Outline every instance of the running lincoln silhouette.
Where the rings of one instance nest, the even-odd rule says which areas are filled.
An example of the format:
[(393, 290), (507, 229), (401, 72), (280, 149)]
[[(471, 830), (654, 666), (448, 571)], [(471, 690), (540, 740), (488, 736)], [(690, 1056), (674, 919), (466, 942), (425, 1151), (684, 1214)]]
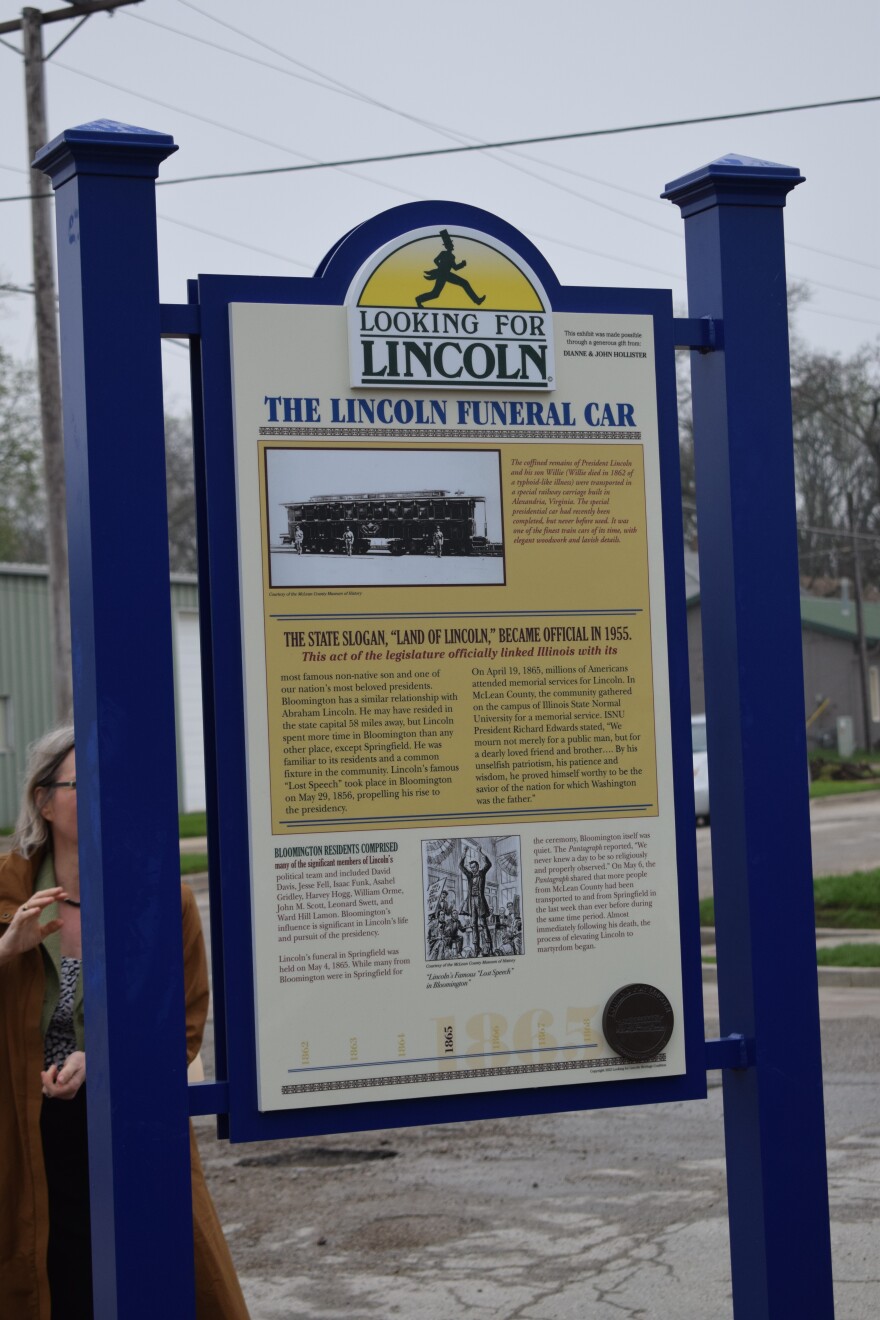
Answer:
[(420, 308), (427, 302), (436, 299), (448, 283), (462, 288), (474, 304), (481, 305), (485, 300), (485, 295), (478, 296), (468, 281), (453, 273), (466, 267), (467, 262), (463, 260), (459, 262), (455, 262), (453, 241), (447, 229), (441, 229), (440, 234), (444, 249), (434, 258), (434, 265), (436, 269), (424, 272), (424, 279), (434, 282), (434, 288), (429, 292), (418, 295), (415, 300)]

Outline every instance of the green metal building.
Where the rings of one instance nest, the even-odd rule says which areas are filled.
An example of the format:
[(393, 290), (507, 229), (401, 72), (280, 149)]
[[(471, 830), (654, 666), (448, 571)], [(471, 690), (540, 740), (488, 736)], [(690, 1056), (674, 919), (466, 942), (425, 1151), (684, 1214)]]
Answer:
[[(21, 782), (29, 744), (53, 725), (48, 572), (44, 566), (0, 564), (0, 828), (12, 825), (17, 814)], [(197, 581), (194, 575), (172, 574), (170, 584), (177, 736), (178, 796), (181, 811), (204, 810), (205, 801)]]

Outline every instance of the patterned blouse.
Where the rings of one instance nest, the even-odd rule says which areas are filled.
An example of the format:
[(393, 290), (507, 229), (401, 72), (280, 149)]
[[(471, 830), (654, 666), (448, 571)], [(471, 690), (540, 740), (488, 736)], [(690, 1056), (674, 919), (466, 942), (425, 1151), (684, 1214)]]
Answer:
[(81, 958), (63, 956), (61, 960), (60, 991), (58, 1001), (47, 1029), (44, 1044), (44, 1068), (48, 1070), (53, 1064), (60, 1068), (77, 1048), (73, 1016), (74, 999), (81, 966)]

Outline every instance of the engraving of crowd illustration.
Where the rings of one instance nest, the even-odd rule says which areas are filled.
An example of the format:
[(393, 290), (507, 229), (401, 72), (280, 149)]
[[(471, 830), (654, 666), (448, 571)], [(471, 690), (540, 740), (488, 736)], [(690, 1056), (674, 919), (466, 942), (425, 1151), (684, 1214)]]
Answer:
[(537, 268), (510, 244), (453, 216), (394, 235), (366, 255), (341, 305), (234, 302), (230, 305), (260, 1109), (289, 1108), (625, 1078), (682, 1076), (685, 1065), (660, 469), (661, 428), (653, 313), (556, 310)]
[(519, 839), (515, 836), (482, 839), (438, 839), (424, 841), (424, 867), (427, 960), (504, 957), (523, 954), (522, 896), (520, 878)]

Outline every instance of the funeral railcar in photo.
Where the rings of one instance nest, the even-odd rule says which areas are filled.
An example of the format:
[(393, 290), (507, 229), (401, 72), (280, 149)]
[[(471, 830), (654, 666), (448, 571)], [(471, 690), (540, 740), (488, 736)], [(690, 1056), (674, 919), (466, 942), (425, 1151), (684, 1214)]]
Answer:
[(495, 551), (488, 538), (485, 497), (439, 490), (332, 495), (316, 495), (299, 502), (282, 502), (287, 511), (288, 527), (281, 537), (281, 545), (298, 547), (302, 553), (347, 553), (362, 554), (385, 551), (393, 555), (420, 554), (490, 554)]

